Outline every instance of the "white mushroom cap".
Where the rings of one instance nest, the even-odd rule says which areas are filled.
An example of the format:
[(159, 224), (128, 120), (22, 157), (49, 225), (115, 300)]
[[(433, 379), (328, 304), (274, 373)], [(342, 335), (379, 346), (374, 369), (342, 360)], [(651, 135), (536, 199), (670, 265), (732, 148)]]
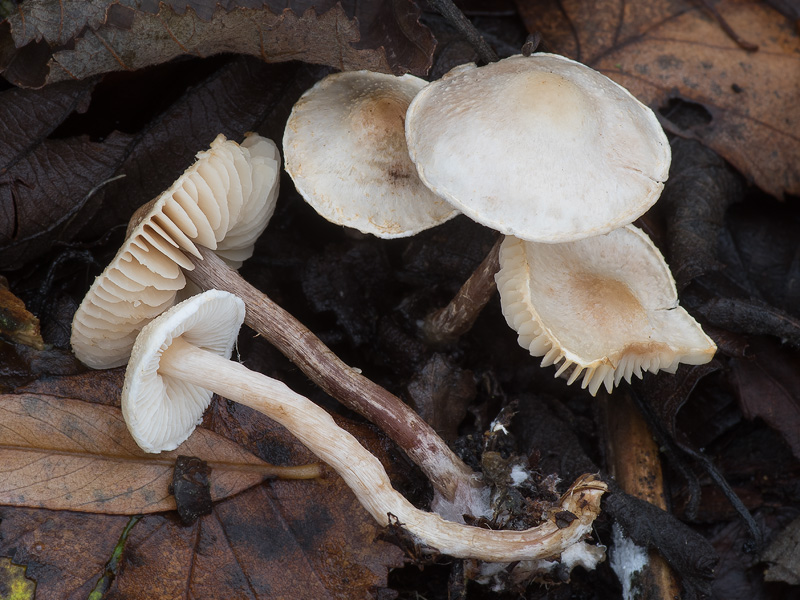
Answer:
[(538, 54), (529, 57), (515, 56), (485, 66), (463, 65), (419, 92), (407, 112), (406, 133), (410, 154), (425, 185), (479, 223), (523, 239), (544, 242), (564, 242), (604, 233), (635, 220), (658, 199), (669, 171), (670, 146), (653, 112), (615, 82), (586, 66), (558, 55)]
[(624, 377), (629, 383), (633, 374), (641, 378), (643, 370), (674, 372), (679, 363), (704, 364), (713, 358), (717, 347), (691, 316), (679, 305), (674, 281), (661, 253), (647, 236), (636, 227), (629, 225), (606, 234), (562, 244), (528, 242), (509, 236), (503, 241), (500, 258), (501, 268), (496, 277), (504, 315), (510, 326), (518, 332), (519, 344), (535, 356), (543, 356), (542, 367), (561, 362), (556, 377), (572, 369), (567, 383), (572, 383), (584, 371), (583, 385), (594, 395), (602, 383), (610, 391)]
[(161, 355), (177, 338), (228, 359), (245, 316), (245, 305), (241, 299), (229, 293), (216, 290), (209, 290), (171, 308), (158, 318), (145, 326), (137, 338), (132, 350), (122, 393), (122, 411), (129, 430), (139, 446), (147, 452), (160, 452), (174, 449), (189, 437), (199, 422), (213, 395), (211, 391), (193, 383), (163, 375), (158, 372)]
[(327, 220), (384, 238), (409, 236), (439, 224), (459, 214), (455, 208), (434, 194), (422, 184), (408, 155), (404, 129), (406, 111), (411, 100), (426, 85), (425, 81), (411, 75), (395, 76), (365, 71), (331, 74), (303, 94), (294, 107), (287, 123), (283, 141), (286, 168), (299, 192), (314, 209)]
[(73, 351), (80, 360), (92, 368), (109, 368), (125, 364), (138, 332), (145, 324), (175, 303), (177, 293), (187, 285), (182, 269), (194, 269), (185, 253), (199, 257), (195, 243), (213, 249), (232, 266), (237, 267), (252, 254), (254, 243), (266, 226), (273, 212), (278, 191), (280, 159), (276, 145), (271, 140), (249, 133), (241, 146), (221, 135), (213, 141), (209, 150), (198, 153), (197, 160), (165, 192), (139, 210), (130, 223), (127, 239), (111, 263), (94, 282), (74, 316), (71, 340)]

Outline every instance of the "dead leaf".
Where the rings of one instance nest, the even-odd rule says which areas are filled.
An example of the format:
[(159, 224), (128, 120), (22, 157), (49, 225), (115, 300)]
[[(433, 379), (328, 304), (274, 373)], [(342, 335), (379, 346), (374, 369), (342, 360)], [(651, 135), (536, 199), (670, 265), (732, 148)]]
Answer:
[(103, 572), (108, 558), (111, 554), (119, 536), (128, 521), (128, 517), (0, 506), (0, 556), (9, 556), (13, 562), (27, 567), (26, 574), (36, 585), (36, 600), (86, 600), (96, 581)]
[[(0, 396), (0, 461), (4, 466), (4, 475), (0, 483), (0, 504), (114, 514), (141, 514), (175, 509), (175, 501), (168, 491), (178, 450), (155, 455), (140, 450), (128, 433), (120, 410), (77, 400), (30, 394)], [(275, 468), (245, 451), (235, 444), (208, 430), (200, 429), (181, 446), (180, 453), (201, 458), (212, 466), (211, 495), (215, 501), (238, 493), (276, 474)]]
[(40, 351), (45, 347), (40, 333), (39, 320), (25, 308), (25, 304), (10, 291), (6, 278), (0, 275), (0, 337), (9, 341), (24, 344)]
[(516, 0), (529, 32), (541, 31), (546, 46), (597, 69), (627, 88), (643, 102), (655, 108), (667, 105), (671, 99), (680, 98), (703, 106), (710, 114), (710, 122), (687, 133), (713, 149), (764, 190), (773, 195), (800, 194), (800, 142), (797, 133), (800, 128), (800, 79), (787, 75), (800, 72), (800, 37), (791, 22), (764, 4), (747, 0), (723, 0), (713, 5), (739, 37), (759, 46), (758, 52), (748, 52), (739, 47), (700, 3), (683, 0), (658, 0), (653, 2), (629, 3), (618, 0), (577, 0), (546, 3)]
[(52, 377), (42, 376), (24, 386), (15, 388), (14, 393), (19, 394), (46, 395), (67, 399), (78, 398), (86, 402), (119, 407), (121, 390), (124, 382), (125, 366), (120, 368), (97, 371), (87, 371), (73, 375)]
[(5, 76), (18, 85), (33, 87), (70, 79), (80, 79), (111, 71), (139, 69), (186, 55), (205, 57), (226, 52), (248, 54), (269, 62), (293, 60), (329, 65), (342, 70), (365, 69), (386, 72), (424, 74), (430, 67), (434, 41), (429, 31), (419, 23), (419, 11), (414, 4), (400, 0), (376, 3), (301, 2), (291, 3), (288, 9), (283, 2), (229, 2), (222, 6), (199, 2), (145, 2), (133, 0), (54, 3), (44, 0), (28, 0), (7, 22), (6, 40), (0, 43), (0, 64)]
[(751, 342), (752, 358), (735, 358), (731, 364), (731, 379), (745, 417), (749, 419), (761, 418), (771, 427), (780, 433), (789, 445), (795, 457), (800, 457), (800, 353), (783, 347), (776, 341), (765, 338), (753, 338)]
[[(339, 477), (333, 476), (307, 481), (271, 481), (215, 504), (212, 514), (185, 528), (170, 516), (146, 515), (132, 530), (122, 556), (122, 564), (107, 597), (136, 599), (145, 591), (149, 600), (203, 598), (302, 599), (335, 598), (346, 600), (371, 597), (375, 590), (387, 586), (388, 569), (403, 565), (403, 555), (399, 548), (378, 538), (382, 530), (363, 509)], [(0, 556), (9, 554), (16, 563), (28, 565), (28, 576), (37, 582), (37, 600), (84, 600), (102, 573), (118, 538), (127, 523), (127, 517), (0, 507)], [(290, 439), (290, 445), (281, 452), (290, 458), (305, 457), (308, 453), (276, 425), (253, 411), (234, 406), (226, 421), (229, 427), (241, 419), (243, 429), (235, 428), (245, 443), (261, 446), (268, 442), (273, 449)], [(376, 438), (367, 427), (357, 425), (353, 430), (375, 450)]]
[(770, 565), (765, 572), (765, 581), (772, 582), (781, 581), (795, 586), (800, 585), (800, 518), (796, 518), (782, 531), (778, 535), (760, 557), (762, 561)]
[(0, 205), (0, 268), (13, 269), (46, 251), (60, 238), (68, 237), (83, 224), (78, 215), (95, 190), (116, 171), (129, 140), (128, 136), (118, 133), (112, 134), (103, 142), (94, 142), (84, 136), (65, 139), (47, 139), (48, 135), (72, 113), (86, 110), (93, 86), (88, 82), (83, 84), (67, 83), (39, 92), (11, 89), (0, 93)]

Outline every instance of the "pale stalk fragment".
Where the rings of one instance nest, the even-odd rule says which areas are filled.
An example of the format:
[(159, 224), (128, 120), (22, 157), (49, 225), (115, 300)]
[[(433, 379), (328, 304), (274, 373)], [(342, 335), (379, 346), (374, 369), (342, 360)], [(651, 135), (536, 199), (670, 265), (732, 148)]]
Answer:
[(423, 322), (422, 330), (426, 340), (430, 343), (436, 345), (451, 343), (469, 331), (482, 310), (497, 290), (494, 277), (499, 268), (499, 252), (502, 241), (502, 235), (495, 243), (485, 258), (446, 306), (428, 315)]

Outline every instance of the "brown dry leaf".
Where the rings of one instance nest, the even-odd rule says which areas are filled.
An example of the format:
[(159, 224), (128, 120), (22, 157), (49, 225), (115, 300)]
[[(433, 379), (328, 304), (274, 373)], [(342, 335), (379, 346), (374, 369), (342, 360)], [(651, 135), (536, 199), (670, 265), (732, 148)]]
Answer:
[(25, 308), (25, 304), (10, 291), (7, 280), (0, 275), (0, 338), (30, 346), (41, 351), (45, 347), (40, 332), (39, 320)]
[(749, 52), (741, 48), (699, 2), (676, 0), (630, 3), (619, 0), (578, 0), (538, 2), (515, 0), (530, 32), (540, 31), (548, 48), (592, 66), (626, 87), (643, 102), (653, 107), (663, 107), (672, 99), (683, 99), (703, 106), (711, 116), (710, 122), (687, 133), (712, 148), (762, 189), (773, 195), (800, 194), (800, 76), (800, 38), (792, 22), (762, 3), (745, 0), (721, 0), (713, 5), (739, 37), (760, 47), (757, 52)]
[(116, 544), (118, 536), (128, 522), (129, 517), (9, 507), (0, 506), (0, 556), (9, 556), (14, 563), (26, 566), (26, 576), (36, 584), (36, 600), (86, 600)]
[[(212, 515), (203, 518), (190, 528), (180, 527), (165, 518), (151, 517), (139, 523), (130, 536), (120, 575), (111, 589), (112, 597), (133, 598), (147, 590), (149, 599), (199, 598), (310, 599), (337, 598), (345, 600), (371, 597), (373, 589), (386, 586), (387, 569), (402, 565), (402, 554), (397, 547), (377, 539), (379, 528), (342, 486), (341, 480), (332, 477), (311, 482), (276, 482), (250, 490), (232, 500), (216, 505)], [(152, 589), (152, 581), (163, 582), (158, 590)]]
[(753, 338), (751, 342), (752, 358), (737, 358), (732, 361), (730, 377), (739, 400), (740, 405), (745, 417), (749, 419), (761, 418), (771, 427), (780, 433), (791, 448), (794, 455), (800, 458), (800, 353), (790, 350), (773, 340), (766, 338)]
[[(285, 599), (366, 598), (387, 585), (388, 569), (402, 565), (403, 555), (399, 548), (378, 538), (381, 530), (338, 477), (332, 474), (320, 479), (303, 481), (273, 480), (215, 504), (212, 514), (185, 528), (170, 516), (146, 515), (130, 532), (119, 571), (107, 597), (161, 599), (218, 598)], [(28, 565), (28, 577), (37, 582), (37, 600), (84, 600), (89, 594), (127, 521), (127, 517), (6, 507), (0, 507), (0, 556), (9, 556), (18, 564)], [(213, 404), (211, 421), (253, 450), (262, 449), (292, 462), (305, 462), (312, 456), (275, 423), (248, 409), (222, 401)], [(379, 437), (367, 427), (348, 425), (348, 429), (364, 441), (373, 452), (381, 453)]]
[(45, 395), (68, 399), (73, 398), (79, 398), (86, 402), (120, 407), (120, 392), (124, 383), (125, 367), (98, 371), (87, 371), (71, 375), (50, 377), (42, 376), (21, 387), (17, 387), (14, 391), (15, 394)]
[(23, 394), (0, 396), (0, 462), (3, 466), (3, 477), (0, 481), (0, 504), (114, 514), (141, 514), (175, 509), (175, 501), (168, 491), (177, 454), (196, 456), (208, 462), (212, 469), (211, 482), (211, 497), (216, 500), (238, 493), (276, 474), (276, 469), (213, 432), (201, 428), (177, 451), (154, 455), (143, 452), (129, 436), (120, 409), (74, 400), (44, 395)]
[(205, 57), (226, 52), (249, 54), (270, 62), (294, 60), (333, 66), (341, 70), (364, 69), (387, 72), (424, 74), (431, 64), (434, 41), (429, 31), (419, 23), (419, 11), (413, 4), (399, 0), (377, 3), (339, 2), (293, 3), (251, 1), (217, 4), (181, 1), (166, 3), (131, 0), (54, 3), (47, 0), (27, 0), (0, 32), (0, 66), (5, 76), (19, 86), (34, 87), (69, 79), (80, 79), (111, 71), (139, 69), (185, 55)]

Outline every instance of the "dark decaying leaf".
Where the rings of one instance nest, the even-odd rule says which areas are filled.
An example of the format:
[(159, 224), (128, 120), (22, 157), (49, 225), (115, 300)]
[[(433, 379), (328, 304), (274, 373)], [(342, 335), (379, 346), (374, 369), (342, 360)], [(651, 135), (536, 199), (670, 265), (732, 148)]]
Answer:
[[(0, 488), (0, 504), (116, 514), (141, 514), (175, 509), (175, 502), (168, 489), (178, 451), (155, 455), (143, 453), (129, 435), (119, 409), (63, 398), (24, 394), (0, 396), (0, 462), (4, 465)], [(201, 457), (213, 466), (211, 493), (214, 499), (221, 499), (253, 486), (275, 474), (274, 468), (213, 432), (200, 428), (181, 448), (182, 453)]]
[(783, 349), (777, 341), (762, 338), (756, 338), (751, 341), (753, 352), (752, 357), (732, 360), (730, 377), (739, 400), (742, 411), (747, 418), (752, 419), (759, 417), (782, 435), (791, 448), (796, 457), (800, 457), (800, 352)]
[(728, 224), (736, 255), (748, 279), (761, 296), (771, 304), (788, 312), (797, 314), (800, 309), (800, 240), (797, 235), (800, 224), (800, 220), (788, 203), (760, 203), (738, 205), (728, 213)]
[(410, 0), (394, 0), (378, 3), (297, 2), (289, 3), (245, 1), (220, 3), (184, 2), (157, 3), (150, 1), (124, 0), (120, 2), (94, 0), (88, 3), (69, 2), (64, 6), (43, 0), (28, 0), (9, 21), (9, 28), (0, 34), (14, 39), (0, 41), (0, 66), (6, 77), (20, 85), (34, 87), (69, 79), (79, 79), (112, 71), (137, 69), (168, 61), (179, 56), (209, 56), (226, 52), (248, 54), (269, 62), (295, 60), (332, 66), (341, 70), (366, 69), (385, 72), (425, 74), (430, 66), (434, 42), (431, 33), (419, 23), (419, 10)]
[(800, 349), (800, 317), (797, 317), (756, 298), (744, 298), (718, 297), (711, 299), (696, 307), (696, 312), (712, 325), (735, 332), (757, 335), (772, 335), (795, 347)]
[(57, 239), (67, 239), (84, 224), (79, 214), (96, 190), (116, 172), (130, 138), (117, 132), (101, 143), (82, 136), (68, 139), (48, 139), (48, 135), (73, 112), (84, 110), (88, 104), (93, 86), (90, 82), (61, 84), (39, 92), (12, 89), (0, 92), (0, 223), (0, 268), (8, 269), (19, 267), (23, 260), (29, 260), (49, 249)]
[(674, 375), (661, 377), (646, 378), (635, 386), (641, 390), (641, 395), (656, 414), (660, 422), (674, 439), (679, 433), (676, 427), (676, 418), (677, 414), (687, 401), (700, 380), (704, 377), (720, 369), (721, 365), (715, 360), (705, 365), (693, 366), (681, 365)]
[[(380, 314), (379, 303), (392, 296), (390, 289), (389, 267), (385, 253), (370, 243), (345, 249), (332, 247), (321, 257), (313, 259), (309, 262), (303, 277), (303, 291), (317, 312), (330, 311), (335, 315), (338, 328), (343, 330), (355, 346), (360, 346), (373, 339)], [(330, 292), (338, 289), (337, 293)]]
[(761, 555), (761, 560), (769, 565), (765, 572), (765, 581), (781, 581), (795, 586), (800, 585), (800, 518), (796, 518), (787, 526)]
[(15, 393), (20, 394), (45, 395), (68, 399), (79, 398), (87, 402), (118, 407), (120, 406), (120, 391), (123, 385), (125, 372), (125, 366), (120, 368), (97, 371), (84, 371), (72, 375), (57, 377), (42, 376), (26, 385), (15, 388)]
[(16, 46), (21, 47), (35, 41), (43, 41), (56, 45), (64, 45), (76, 36), (86, 27), (96, 29), (105, 22), (111, 3), (107, 0), (62, 0), (56, 10), (52, 3), (45, 0), (29, 0), (9, 15), (7, 20), (13, 33)]
[(796, 73), (800, 67), (800, 41), (793, 23), (762, 3), (745, 0), (724, 0), (713, 5), (738, 36), (759, 46), (758, 52), (749, 52), (741, 48), (700, 3), (687, 0), (662, 0), (632, 4), (619, 0), (577, 0), (570, 2), (516, 0), (529, 32), (542, 32), (545, 49), (565, 54), (599, 70), (627, 88), (642, 101), (654, 108), (665, 106), (672, 99), (684, 99), (704, 107), (710, 116), (708, 122), (684, 132), (712, 148), (762, 189), (773, 195), (800, 194), (800, 142), (796, 133), (800, 128), (800, 103), (796, 102), (800, 83), (797, 77), (787, 77), (786, 73)]
[(725, 218), (728, 207), (742, 197), (742, 186), (739, 178), (716, 153), (693, 140), (675, 138), (672, 142), (672, 160), (669, 181), (659, 202), (659, 210), (664, 211), (667, 222), (668, 244), (668, 256), (672, 273), (680, 291), (699, 275), (719, 269), (721, 265), (717, 256), (718, 239), (725, 224)]
[(6, 507), (0, 506), (0, 556), (10, 557), (12, 561), (27, 567), (27, 577), (36, 583), (36, 600), (86, 600), (96, 579), (104, 570), (104, 565), (129, 517)]
[(467, 408), (476, 396), (475, 378), (471, 372), (462, 369), (444, 354), (437, 353), (432, 355), (408, 385), (407, 390), (410, 402), (417, 412), (447, 441), (455, 440), (460, 425), (467, 413)]

